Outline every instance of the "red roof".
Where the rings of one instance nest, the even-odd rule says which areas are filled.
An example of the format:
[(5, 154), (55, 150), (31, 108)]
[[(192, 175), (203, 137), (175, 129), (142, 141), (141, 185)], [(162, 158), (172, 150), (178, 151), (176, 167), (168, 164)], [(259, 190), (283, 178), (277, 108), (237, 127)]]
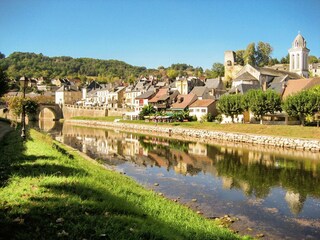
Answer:
[(159, 101), (159, 98), (160, 100), (163, 96), (168, 95), (167, 90), (168, 92), (168, 88), (161, 88), (163, 89), (159, 89), (159, 90), (155, 96), (151, 99), (148, 101), (151, 103), (155, 103)]
[(195, 101), (197, 100), (197, 96), (194, 94), (189, 94), (185, 95), (178, 95), (177, 100), (177, 102), (173, 104), (172, 104), (171, 108), (178, 109), (183, 109), (187, 107)]
[(319, 77), (317, 78), (301, 79), (293, 80), (289, 80), (286, 85), (286, 87), (283, 93), (282, 97), (284, 98), (288, 97), (288, 96), (299, 92), (305, 90), (307, 90), (317, 85), (320, 85), (320, 79)]

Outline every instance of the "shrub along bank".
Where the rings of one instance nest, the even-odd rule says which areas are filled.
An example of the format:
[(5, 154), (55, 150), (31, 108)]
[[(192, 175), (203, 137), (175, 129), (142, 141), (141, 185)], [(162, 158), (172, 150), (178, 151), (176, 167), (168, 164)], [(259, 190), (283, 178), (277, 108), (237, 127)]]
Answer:
[(106, 169), (94, 161), (89, 161), (80, 156), (76, 151), (71, 151), (41, 133), (31, 130), (28, 141), (24, 143), (20, 140), (18, 131), (11, 131), (0, 143), (0, 239), (55, 239), (59, 238), (72, 239), (174, 239), (241, 239), (226, 229), (218, 227), (214, 221), (205, 219), (187, 208), (162, 197), (150, 190), (146, 190), (128, 177)]

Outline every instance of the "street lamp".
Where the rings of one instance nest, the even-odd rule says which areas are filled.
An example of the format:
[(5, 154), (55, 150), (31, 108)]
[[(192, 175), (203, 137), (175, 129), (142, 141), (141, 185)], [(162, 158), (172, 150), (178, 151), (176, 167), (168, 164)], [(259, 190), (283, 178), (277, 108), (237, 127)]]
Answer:
[(24, 104), (26, 88), (28, 83), (28, 78), (26, 77), (21, 77), (20, 80), (20, 86), (22, 87), (23, 95), (22, 113), (21, 122), (22, 123), (21, 138), (24, 140), (26, 140), (26, 136), (25, 121), (25, 104)]

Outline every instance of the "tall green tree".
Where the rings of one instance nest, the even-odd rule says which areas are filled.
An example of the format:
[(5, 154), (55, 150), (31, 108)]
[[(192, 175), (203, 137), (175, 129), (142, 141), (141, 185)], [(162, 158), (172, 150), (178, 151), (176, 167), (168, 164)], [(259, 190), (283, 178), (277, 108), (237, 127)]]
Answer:
[(219, 100), (218, 103), (217, 107), (219, 112), (227, 116), (230, 116), (232, 120), (233, 123), (234, 121), (234, 117), (236, 117), (238, 115), (243, 113), (244, 109), (242, 103), (242, 95), (238, 94), (233, 94), (231, 95), (222, 95)]
[(312, 55), (308, 56), (308, 63), (310, 64), (315, 63), (319, 63), (319, 59), (315, 56)]
[(236, 53), (236, 58), (235, 60), (237, 64), (242, 66), (246, 63), (245, 62), (244, 58), (245, 50), (237, 50)]
[(282, 57), (280, 61), (281, 64), (289, 64), (290, 60), (289, 58), (289, 54), (287, 54), (286, 57)]
[(256, 48), (256, 65), (260, 67), (262, 67), (268, 65), (271, 58), (271, 54), (273, 50), (270, 44), (259, 41)]
[(320, 95), (315, 92), (316, 91), (309, 90), (307, 91), (302, 91), (296, 94), (287, 97), (283, 103), (283, 108), (287, 113), (290, 116), (299, 117), (302, 126), (306, 125), (305, 124), (305, 119), (307, 115), (313, 115), (317, 112), (319, 111), (320, 101)]
[(173, 80), (179, 75), (179, 71), (172, 69), (168, 69), (167, 71), (167, 75), (169, 78), (169, 79)]
[(9, 81), (6, 74), (0, 69), (0, 97), (4, 95), (9, 89)]
[(221, 63), (217, 63), (219, 62), (215, 63), (214, 63), (211, 70), (212, 70), (213, 75), (215, 75), (215, 77), (219, 77), (224, 76), (225, 69), (223, 64)]
[(254, 116), (260, 119), (260, 123), (262, 124), (262, 117), (268, 113), (272, 114), (278, 111), (281, 111), (281, 99), (279, 94), (272, 90), (268, 90), (265, 92), (259, 89), (257, 90), (251, 90), (246, 93), (243, 98), (243, 105), (244, 109), (249, 110), (254, 114)]
[(255, 43), (250, 43), (247, 47), (244, 53), (244, 62), (245, 64), (249, 64), (255, 66), (256, 64), (256, 60), (255, 58), (256, 54)]

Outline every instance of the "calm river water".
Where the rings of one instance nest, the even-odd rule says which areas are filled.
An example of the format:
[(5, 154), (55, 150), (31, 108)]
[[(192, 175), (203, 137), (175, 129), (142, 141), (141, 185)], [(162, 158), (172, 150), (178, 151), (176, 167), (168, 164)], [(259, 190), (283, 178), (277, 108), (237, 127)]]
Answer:
[(233, 224), (232, 228), (242, 233), (254, 236), (259, 233), (264, 233), (264, 239), (320, 239), (320, 153), (298, 152), (279, 149), (267, 149), (255, 146), (245, 148), (228, 145), (209, 145), (188, 141), (183, 141), (167, 138), (135, 134), (110, 130), (79, 127), (68, 124), (41, 122), (40, 127), (45, 130), (51, 132), (55, 139), (75, 148), (106, 165), (133, 178), (146, 187), (162, 193), (166, 196), (201, 212), (207, 217), (220, 217), (228, 214), (241, 219)]

